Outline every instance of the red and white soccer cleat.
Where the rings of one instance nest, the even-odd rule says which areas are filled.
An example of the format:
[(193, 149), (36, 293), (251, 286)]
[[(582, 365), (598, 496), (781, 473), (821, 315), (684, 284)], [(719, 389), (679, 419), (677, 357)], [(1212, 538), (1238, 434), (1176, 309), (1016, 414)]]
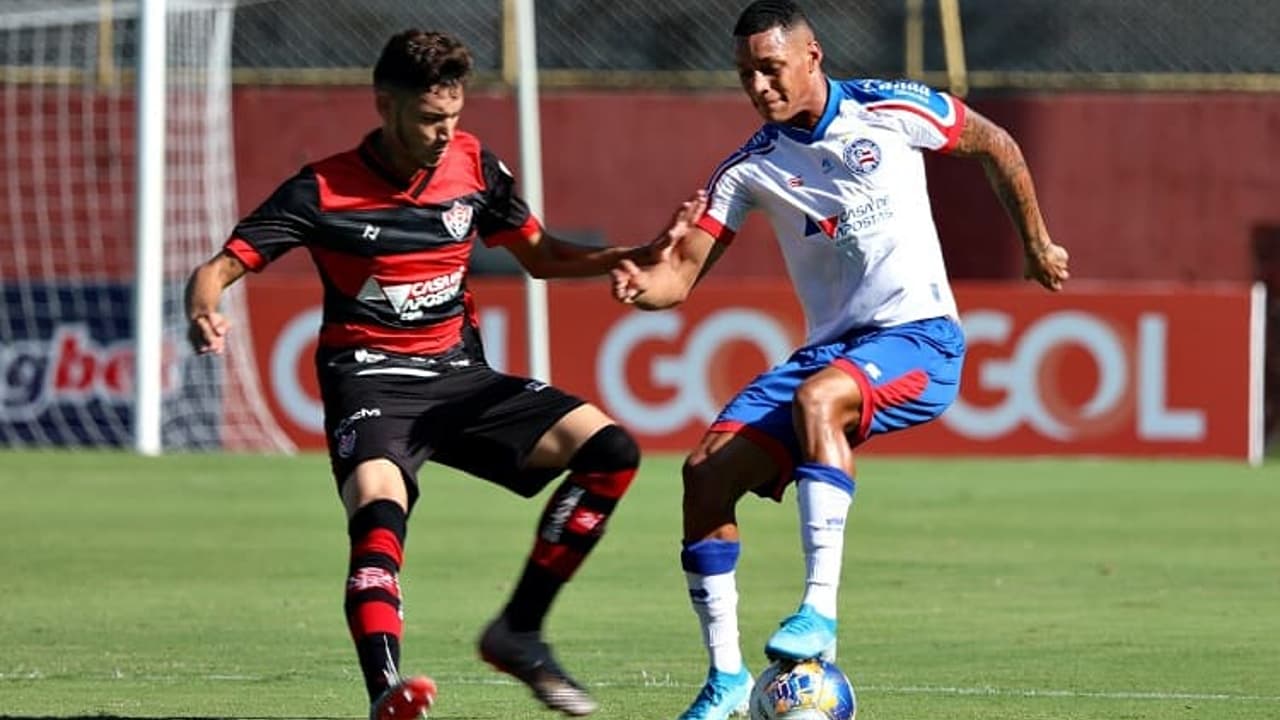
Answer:
[(371, 705), (370, 720), (417, 720), (425, 716), (435, 700), (437, 689), (436, 684), (432, 679), (425, 676), (415, 676), (399, 680), (388, 689)]

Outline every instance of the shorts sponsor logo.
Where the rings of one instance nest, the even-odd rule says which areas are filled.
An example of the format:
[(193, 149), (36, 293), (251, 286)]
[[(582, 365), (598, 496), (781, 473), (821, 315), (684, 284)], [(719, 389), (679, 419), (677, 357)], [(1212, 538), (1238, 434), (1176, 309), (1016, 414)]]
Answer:
[(881, 165), (882, 153), (877, 143), (867, 138), (859, 138), (846, 145), (843, 151), (843, 158), (846, 166), (854, 173), (860, 175), (867, 175), (875, 171)]
[(458, 240), (465, 238), (470, 232), (473, 214), (473, 208), (456, 200), (451, 208), (442, 214), (443, 224), (452, 237)]
[(341, 422), (338, 428), (338, 433), (350, 427), (354, 424), (360, 421), (371, 418), (382, 417), (381, 408), (361, 408)]

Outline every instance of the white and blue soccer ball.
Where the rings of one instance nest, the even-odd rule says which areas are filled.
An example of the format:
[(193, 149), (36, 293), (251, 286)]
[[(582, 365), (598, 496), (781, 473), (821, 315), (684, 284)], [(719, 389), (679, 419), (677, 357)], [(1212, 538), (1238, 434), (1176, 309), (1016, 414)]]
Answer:
[(749, 702), (750, 720), (854, 720), (856, 713), (856, 696), (852, 685), (846, 675), (834, 663), (818, 659), (797, 662), (788, 660), (775, 661), (760, 674), (753, 688)]

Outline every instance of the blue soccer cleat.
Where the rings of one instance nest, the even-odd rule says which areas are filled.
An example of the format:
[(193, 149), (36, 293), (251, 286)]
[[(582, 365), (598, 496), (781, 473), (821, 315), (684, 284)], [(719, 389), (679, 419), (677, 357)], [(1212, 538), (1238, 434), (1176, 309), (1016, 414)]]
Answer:
[(788, 659), (797, 661), (818, 658), (833, 661), (835, 656), (836, 636), (836, 620), (822, 615), (809, 605), (805, 604), (801, 606), (797, 612), (786, 618), (780, 624), (780, 628), (770, 637), (765, 647), (765, 655), (771, 659)]
[(746, 716), (748, 708), (748, 701), (754, 682), (748, 670), (744, 667), (737, 673), (726, 673), (713, 668), (709, 670), (706, 682), (689, 708), (679, 716), (679, 720), (725, 720), (732, 716)]

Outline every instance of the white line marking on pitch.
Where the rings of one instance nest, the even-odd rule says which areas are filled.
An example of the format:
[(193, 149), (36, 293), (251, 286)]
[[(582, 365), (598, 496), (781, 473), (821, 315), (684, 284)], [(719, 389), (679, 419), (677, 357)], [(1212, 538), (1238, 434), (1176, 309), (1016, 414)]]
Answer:
[[(1126, 700), (1177, 700), (1280, 703), (1280, 695), (1252, 695), (1225, 693), (1167, 691), (1103, 691), (975, 687), (866, 685), (857, 687), (857, 691), (890, 694), (901, 694), (1011, 697), (1090, 698)], [(670, 675), (653, 675), (643, 671), (637, 681), (602, 681), (585, 683), (593, 687), (665, 687), (694, 690), (700, 688), (700, 684), (683, 683), (672, 679)], [(442, 684), (507, 686), (520, 684), (511, 679), (495, 676), (465, 676), (445, 677), (437, 676), (436, 681)], [(50, 677), (37, 670), (12, 673), (0, 673), (0, 681), (65, 680), (67, 677)], [(202, 680), (222, 682), (259, 682), (267, 679), (264, 675), (212, 674), (203, 676)], [(140, 675), (132, 679), (179, 681), (180, 676), (164, 676)], [(116, 672), (112, 679), (125, 679), (130, 676)]]
[(1201, 700), (1236, 701), (1280, 702), (1280, 696), (1256, 695), (1241, 695), (1225, 693), (1169, 692), (1149, 691), (1090, 691), (980, 687), (973, 688), (922, 686), (862, 686), (861, 690), (891, 694), (926, 694), (992, 696), (1052, 697), (1157, 700)]
[[(869, 685), (856, 687), (857, 691), (891, 694), (904, 694), (976, 696), (1083, 698), (1153, 700), (1243, 701), (1260, 702), (1280, 702), (1280, 695), (1247, 695), (1224, 693), (1175, 692), (1169, 691), (1100, 691), (1002, 688), (992, 687), (900, 686), (884, 686)], [(642, 674), (642, 682), (612, 681), (590, 682), (585, 684), (594, 687), (669, 687), (696, 690), (702, 685), (677, 682), (668, 677), (659, 677)], [(436, 678), (442, 684), (477, 685), (517, 685), (515, 681), (500, 677), (482, 678), (478, 677), (446, 678)]]

